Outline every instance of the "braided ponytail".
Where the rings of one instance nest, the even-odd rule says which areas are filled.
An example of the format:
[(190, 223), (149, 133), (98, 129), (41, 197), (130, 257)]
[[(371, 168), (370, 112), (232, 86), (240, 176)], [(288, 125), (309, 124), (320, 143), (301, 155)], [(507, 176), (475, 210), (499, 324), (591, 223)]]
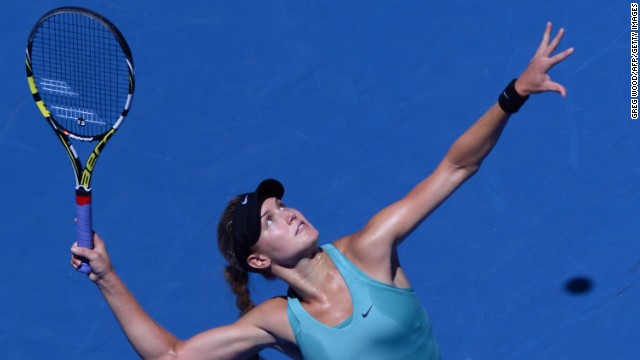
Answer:
[[(252, 309), (256, 307), (255, 303), (251, 300), (251, 296), (249, 288), (249, 273), (239, 262), (235, 254), (233, 244), (233, 214), (236, 207), (242, 200), (242, 196), (237, 196), (230, 201), (220, 219), (218, 226), (218, 246), (221, 253), (225, 258), (229, 264), (224, 268), (224, 276), (236, 297), (236, 305), (240, 312), (240, 316), (244, 315)], [(259, 353), (246, 358), (249, 360), (261, 360)]]
[(224, 271), (224, 277), (229, 284), (233, 292), (236, 296), (236, 305), (240, 312), (241, 317), (256, 306), (252, 300), (248, 285), (249, 281), (249, 273), (243, 269), (232, 265), (227, 265)]

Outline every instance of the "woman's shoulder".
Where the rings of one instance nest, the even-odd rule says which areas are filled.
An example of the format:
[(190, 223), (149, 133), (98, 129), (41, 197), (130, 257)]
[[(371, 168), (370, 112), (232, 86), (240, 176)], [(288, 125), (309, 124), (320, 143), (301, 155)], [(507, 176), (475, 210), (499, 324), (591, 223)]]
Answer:
[(258, 307), (262, 307), (266, 310), (271, 311), (286, 311), (287, 304), (287, 300), (286, 296), (278, 296), (269, 299), (261, 303)]
[(334, 247), (343, 254), (348, 251), (350, 243), (351, 243), (353, 235), (348, 235), (340, 238), (336, 240), (329, 244), (327, 245), (330, 245)]
[(280, 296), (269, 299), (263, 302), (247, 313), (243, 318), (244, 321), (248, 321), (252, 323), (256, 326), (273, 335), (283, 349), (289, 346), (285, 344), (295, 344), (295, 338), (288, 319), (287, 310), (287, 300), (285, 296)]
[(372, 235), (365, 230), (353, 234), (345, 236), (333, 242), (332, 245), (354, 266), (369, 277), (377, 281), (388, 285), (402, 287), (410, 287), (409, 282), (404, 273), (400, 268), (396, 250), (378, 246), (374, 243), (368, 242), (366, 237)]
[(286, 307), (287, 302), (285, 298), (277, 297), (263, 302), (245, 314), (235, 322), (227, 326), (210, 330), (213, 332), (222, 330), (233, 338), (241, 340), (241, 346), (247, 346), (240, 351), (247, 351), (248, 347), (258, 351), (267, 347), (273, 348), (286, 354), (293, 359), (302, 359), (296, 344), (295, 337), (287, 318)]
[(266, 300), (247, 313), (243, 318), (253, 323), (257, 326), (266, 330), (273, 332), (279, 329), (283, 329), (290, 328), (287, 315), (287, 299), (283, 295)]
[(278, 296), (264, 301), (251, 310), (247, 315), (254, 313), (260, 317), (260, 318), (269, 320), (271, 318), (278, 320), (284, 317), (286, 321), (287, 301), (286, 297), (282, 296)]

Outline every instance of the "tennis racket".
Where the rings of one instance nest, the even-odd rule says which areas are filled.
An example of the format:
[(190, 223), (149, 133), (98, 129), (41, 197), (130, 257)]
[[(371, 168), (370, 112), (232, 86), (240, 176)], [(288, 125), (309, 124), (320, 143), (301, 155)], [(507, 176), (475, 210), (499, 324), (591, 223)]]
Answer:
[[(34, 26), (29, 36), (26, 52), (26, 70), (29, 87), (37, 106), (63, 145), (71, 161), (76, 180), (77, 242), (80, 247), (93, 248), (92, 208), (91, 199), (91, 178), (97, 160), (107, 143), (115, 133), (127, 115), (131, 107), (135, 84), (133, 59), (129, 46), (120, 31), (106, 18), (91, 10), (75, 7), (64, 7), (52, 10), (41, 17)], [(96, 142), (84, 166), (71, 141)], [(91, 270), (86, 262), (77, 270), (88, 274)]]

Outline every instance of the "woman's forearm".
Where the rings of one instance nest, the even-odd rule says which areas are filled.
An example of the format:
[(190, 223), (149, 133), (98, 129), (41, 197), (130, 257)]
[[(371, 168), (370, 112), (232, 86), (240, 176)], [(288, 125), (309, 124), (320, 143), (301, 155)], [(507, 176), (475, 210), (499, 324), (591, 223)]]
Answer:
[(456, 140), (449, 150), (445, 158), (449, 163), (457, 167), (467, 169), (471, 173), (475, 172), (482, 161), (488, 154), (497, 142), (509, 118), (509, 114), (504, 112), (496, 102), (466, 131)]
[(165, 358), (172, 357), (173, 350), (179, 341), (176, 337), (154, 321), (143, 309), (123, 282), (114, 271), (107, 276), (101, 279), (96, 282), (103, 295), (127, 337), (132, 345), (141, 357), (146, 359)]

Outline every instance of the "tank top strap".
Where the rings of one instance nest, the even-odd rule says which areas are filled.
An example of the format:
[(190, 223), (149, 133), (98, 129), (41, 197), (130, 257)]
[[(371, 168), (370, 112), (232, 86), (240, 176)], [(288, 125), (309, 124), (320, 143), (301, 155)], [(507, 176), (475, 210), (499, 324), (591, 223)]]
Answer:
[(321, 248), (326, 251), (342, 276), (348, 287), (351, 294), (354, 307), (354, 315), (365, 316), (374, 304), (366, 281), (369, 277), (357, 267), (343, 254), (332, 244), (325, 244)]

